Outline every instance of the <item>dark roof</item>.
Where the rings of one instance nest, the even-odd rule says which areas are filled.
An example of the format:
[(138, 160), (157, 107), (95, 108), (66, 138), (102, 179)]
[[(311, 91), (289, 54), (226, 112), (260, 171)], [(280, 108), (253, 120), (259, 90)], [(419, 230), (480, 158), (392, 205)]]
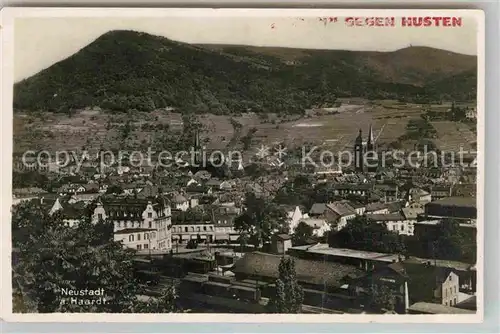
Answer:
[(367, 215), (368, 219), (371, 219), (377, 221), (377, 222), (382, 221), (400, 221), (404, 220), (404, 216), (398, 213), (394, 214), (395, 213), (392, 213), (388, 214), (373, 214)]
[(440, 199), (426, 204), (428, 205), (437, 205), (450, 206), (454, 206), (467, 207), (476, 208), (476, 198), (472, 197), (447, 197)]
[(150, 200), (142, 198), (128, 197), (104, 197), (102, 201), (103, 206), (108, 216), (108, 219), (115, 220), (132, 220), (130, 219), (142, 220), (141, 216), (149, 202), (153, 205), (153, 209), (157, 210), (164, 206), (168, 205), (168, 202), (162, 197), (157, 197)]
[(378, 202), (375, 202), (367, 204), (366, 209), (366, 211), (370, 212), (371, 211), (376, 211), (384, 209), (388, 208), (386, 207), (388, 206), (384, 203)]
[(471, 297), (456, 304), (455, 307), (458, 308), (470, 310), (477, 310), (477, 301), (476, 296), (471, 296)]
[(114, 234), (127, 234), (131, 233), (142, 232), (155, 231), (155, 229), (139, 228), (129, 228), (125, 229), (114, 232)]
[(67, 204), (63, 206), (62, 213), (63, 217), (66, 219), (80, 219), (84, 217), (85, 211), (84, 212), (85, 206), (81, 203), (83, 202), (79, 202), (72, 205)]
[(222, 182), (221, 180), (215, 179), (211, 179), (209, 180), (204, 184), (207, 186), (220, 186)]
[(326, 207), (331, 210), (335, 213), (340, 216), (348, 216), (354, 214), (355, 214), (354, 208), (352, 207), (348, 201), (335, 201), (337, 202), (327, 203)]
[[(317, 285), (340, 286), (344, 283), (344, 278), (362, 276), (364, 272), (356, 267), (332, 262), (317, 261), (294, 258), (297, 276), (299, 282)], [(235, 273), (240, 273), (248, 275), (264, 277), (268, 279), (276, 279), (278, 276), (278, 269), (282, 256), (275, 255), (259, 252), (253, 252), (251, 253), (246, 253), (243, 258), (239, 259), (235, 264), (232, 270)]]
[(35, 195), (44, 193), (43, 194), (47, 193), (47, 191), (37, 187), (29, 187), (27, 188), (16, 188), (12, 191), (14, 195), (18, 196)]
[(97, 193), (99, 190), (99, 185), (95, 183), (90, 183), (83, 186), (85, 188), (85, 192), (88, 193)]
[(309, 214), (315, 215), (319, 215), (324, 213), (326, 209), (326, 203), (314, 203), (311, 208), (309, 212)]
[(290, 240), (291, 238), (291, 236), (287, 234), (279, 234), (275, 235), (276, 238), (282, 240)]
[(406, 276), (406, 271), (404, 265), (400, 262), (396, 262), (394, 263), (390, 263), (392, 264), (388, 265), (388, 268), (399, 274), (399, 275)]
[(188, 201), (185, 197), (180, 194), (177, 194), (173, 196), (171, 200), (172, 200), (172, 202), (176, 204), (180, 204), (184, 203)]
[(389, 212), (394, 213), (398, 212), (404, 207), (404, 203), (400, 201), (396, 201), (398, 202), (394, 202), (386, 203), (387, 207), (389, 211)]
[(338, 190), (342, 189), (353, 190), (369, 190), (373, 187), (369, 184), (357, 184), (343, 183), (340, 183), (336, 184), (332, 184), (333, 189), (338, 189)]

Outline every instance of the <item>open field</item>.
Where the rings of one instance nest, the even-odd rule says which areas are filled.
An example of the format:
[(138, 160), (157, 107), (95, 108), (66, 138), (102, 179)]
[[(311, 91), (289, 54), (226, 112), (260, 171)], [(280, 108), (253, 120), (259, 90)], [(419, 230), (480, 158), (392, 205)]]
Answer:
[[(393, 101), (365, 101), (361, 107), (350, 108), (347, 100), (343, 103), (342, 112), (320, 111), (308, 111), (304, 117), (292, 116), (286, 119), (277, 117), (273, 114), (261, 115), (249, 113), (236, 117), (209, 114), (197, 115), (199, 122), (203, 125), (202, 140), (208, 148), (219, 149), (227, 148), (236, 149), (243, 149), (242, 139), (251, 131), (250, 150), (263, 145), (273, 145), (284, 143), (287, 147), (300, 146), (306, 143), (322, 145), (331, 150), (351, 149), (360, 127), (366, 140), (370, 123), (373, 127), (378, 146), (383, 146), (395, 141), (404, 133), (409, 120), (418, 119), (423, 112), (422, 105), (400, 103)], [(145, 147), (164, 131), (174, 135), (182, 132), (183, 125), (181, 115), (171, 111), (159, 110), (148, 113), (110, 114), (95, 110), (83, 110), (70, 117), (66, 115), (46, 113), (14, 115), (14, 151), (18, 153), (29, 149), (54, 151), (59, 150), (71, 150), (109, 148), (120, 148), (123, 144), (122, 129), (129, 120), (133, 129), (125, 141), (129, 147)], [(467, 124), (448, 121), (432, 121), (439, 137), (433, 140), (440, 149), (447, 150), (457, 150), (462, 146), (466, 149), (471, 149), (476, 141), (475, 135)], [(451, 104), (430, 106), (434, 111), (446, 111)], [(414, 143), (405, 142), (402, 147), (411, 148)], [(355, 106), (359, 106), (360, 101), (353, 101)], [(235, 123), (240, 123), (239, 129), (235, 129)]]

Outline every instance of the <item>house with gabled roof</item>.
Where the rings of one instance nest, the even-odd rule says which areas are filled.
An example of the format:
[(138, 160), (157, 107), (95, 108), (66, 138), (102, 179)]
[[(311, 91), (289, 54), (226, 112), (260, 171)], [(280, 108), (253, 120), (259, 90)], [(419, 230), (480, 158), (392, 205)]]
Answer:
[[(172, 246), (171, 243), (171, 209), (170, 202), (166, 200), (163, 196), (157, 196), (153, 198), (119, 197), (112, 196), (102, 198), (97, 204), (91, 217), (91, 222), (105, 221), (112, 224), (115, 233), (123, 230), (138, 229), (142, 229), (139, 233), (143, 233), (145, 229), (152, 230), (149, 232), (154, 232), (154, 238), (151, 234), (151, 239), (141, 244), (141, 249), (147, 248), (163, 250), (170, 250)], [(136, 236), (128, 240), (140, 250), (135, 241), (141, 236)], [(125, 242), (124, 247), (132, 245)], [(119, 236), (125, 233), (118, 233)], [(119, 239), (122, 240), (122, 235)]]

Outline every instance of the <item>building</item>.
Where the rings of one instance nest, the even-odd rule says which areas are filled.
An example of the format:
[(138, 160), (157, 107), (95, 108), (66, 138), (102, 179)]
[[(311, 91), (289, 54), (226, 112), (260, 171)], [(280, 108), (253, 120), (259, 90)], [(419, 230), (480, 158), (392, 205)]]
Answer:
[(354, 166), (356, 171), (359, 172), (363, 172), (364, 170), (364, 151), (362, 134), (362, 130), (360, 129), (359, 128), (359, 133), (355, 140), (354, 149)]
[(293, 232), (298, 225), (299, 222), (304, 216), (301, 211), (299, 206), (293, 206), (289, 207), (287, 206), (282, 207), (285, 209), (289, 223), (289, 229), (292, 234)]
[(36, 187), (31, 187), (29, 188), (23, 188), (13, 189), (13, 192), (12, 205), (15, 205), (24, 201), (29, 201), (33, 199), (38, 198), (48, 193), (44, 190)]
[(285, 254), (290, 247), (292, 247), (292, 243), (291, 236), (287, 234), (274, 234), (271, 241), (272, 252), (278, 254)]
[(430, 189), (431, 198), (435, 200), (438, 200), (443, 198), (452, 196), (452, 191), (453, 187), (450, 185), (435, 185), (437, 186), (432, 186)]
[[(414, 235), (421, 239), (425, 238), (425, 236), (434, 235), (438, 232), (439, 224), (443, 221), (439, 219), (435, 219), (433, 220), (426, 220), (416, 221), (413, 223), (414, 227)], [(459, 226), (461, 232), (465, 239), (474, 244), (476, 244), (477, 233), (477, 229), (476, 224), (466, 223), (460, 223)]]
[(359, 133), (355, 140), (354, 147), (354, 162), (355, 170), (359, 172), (367, 171), (371, 173), (377, 172), (378, 166), (378, 156), (376, 150), (375, 144), (375, 140), (373, 136), (373, 129), (371, 125), (370, 126), (367, 141), (365, 145), (362, 135), (362, 131), (363, 130), (359, 129)]
[(325, 214), (327, 219), (329, 223), (333, 223), (337, 231), (343, 229), (347, 224), (347, 222), (355, 218), (358, 212), (355, 208), (351, 206), (349, 201), (337, 201), (326, 204), (326, 209)]
[(298, 222), (300, 223), (298, 224), (303, 223), (313, 228), (313, 236), (319, 237), (323, 237), (327, 232), (331, 230), (330, 224), (324, 219), (312, 218), (303, 218)]
[(476, 198), (472, 197), (446, 197), (426, 204), (424, 208), (425, 216), (430, 219), (450, 218), (463, 220), (465, 222), (474, 222), (477, 217)]
[(114, 241), (121, 241), (125, 247), (135, 249), (139, 251), (142, 250), (147, 250), (149, 249), (156, 250), (158, 244), (157, 237), (157, 233), (156, 229), (142, 228), (128, 228), (114, 232)]
[(367, 272), (365, 276), (353, 280), (349, 288), (354, 294), (358, 295), (361, 300), (365, 300), (365, 307), (372, 310), (375, 305), (371, 305), (373, 301), (372, 296), (374, 290), (378, 290), (382, 286), (388, 288), (394, 298), (393, 301), (394, 311), (403, 315), (410, 306), (409, 301), (408, 277), (403, 266), (400, 262), (395, 262), (393, 263), (379, 267)]
[[(120, 198), (108, 198), (98, 202), (94, 210), (91, 218), (92, 222), (96, 223), (101, 220), (112, 224), (114, 233), (125, 230), (127, 231), (119, 233), (120, 238), (128, 238), (135, 233), (150, 233), (155, 232), (155, 238), (151, 240), (150, 249), (167, 250), (171, 250), (171, 229), (172, 225), (170, 204), (161, 196), (154, 198), (144, 199), (128, 197)], [(137, 247), (135, 236), (133, 242), (130, 237), (130, 242)]]
[(183, 211), (187, 211), (187, 210), (190, 206), (189, 200), (187, 198), (180, 194), (176, 194), (172, 197), (171, 202), (174, 208)]
[(396, 201), (399, 199), (399, 188), (397, 184), (391, 183), (382, 183), (380, 184), (375, 184), (374, 186), (374, 190), (382, 193), (382, 199), (384, 203)]
[(389, 206), (385, 203), (379, 202), (372, 202), (367, 205), (365, 209), (365, 213), (366, 215), (379, 214), (388, 214), (390, 213), (388, 207)]
[(447, 270), (447, 274), (442, 273), (441, 275), (437, 277), (437, 286), (435, 292), (435, 297), (439, 299), (440, 303), (446, 306), (454, 306), (458, 303), (459, 299), (459, 276), (451, 270)]
[(374, 220), (375, 222), (385, 224), (388, 230), (393, 232), (397, 232), (398, 234), (407, 235), (414, 235), (414, 220), (407, 220), (403, 215), (398, 213), (394, 214), (393, 212), (389, 214), (372, 214), (367, 216), (370, 220)]
[(239, 236), (234, 227), (234, 220), (237, 215), (225, 213), (220, 209), (221, 212), (195, 212), (189, 215), (182, 211), (172, 211), (172, 239), (178, 244), (184, 244), (191, 240), (196, 240), (200, 242), (217, 243), (236, 242)]
[(428, 192), (420, 188), (415, 187), (411, 187), (406, 193), (405, 198), (406, 201), (410, 203), (416, 202), (418, 203), (425, 204), (431, 202), (432, 198), (431, 194)]

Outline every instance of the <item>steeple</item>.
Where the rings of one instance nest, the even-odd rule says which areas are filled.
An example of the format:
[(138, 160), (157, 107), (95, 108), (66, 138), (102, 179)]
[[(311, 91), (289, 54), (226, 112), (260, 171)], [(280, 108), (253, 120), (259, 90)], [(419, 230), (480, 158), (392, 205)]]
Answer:
[(355, 141), (356, 144), (362, 144), (363, 141), (362, 136), (362, 131), (363, 130), (359, 129), (359, 133)]
[(200, 148), (200, 143), (199, 132), (197, 128), (195, 131), (194, 146), (194, 148), (195, 150), (199, 148)]
[(372, 146), (372, 148), (374, 144), (373, 131), (371, 123), (370, 125), (367, 144), (368, 147)]

